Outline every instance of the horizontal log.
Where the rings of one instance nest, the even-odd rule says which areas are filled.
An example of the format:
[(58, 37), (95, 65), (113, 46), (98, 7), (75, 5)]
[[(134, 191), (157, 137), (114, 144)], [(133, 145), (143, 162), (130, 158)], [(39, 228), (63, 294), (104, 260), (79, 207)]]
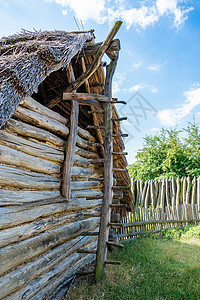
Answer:
[(103, 129), (104, 131), (105, 127), (103, 126), (89, 125), (86, 127), (89, 129), (97, 129), (95, 130), (99, 129)]
[(130, 186), (113, 186), (113, 189), (118, 190), (130, 190)]
[(104, 181), (104, 178), (88, 178), (88, 181), (97, 181), (101, 182)]
[(56, 198), (56, 197), (60, 196), (60, 192), (59, 190), (47, 191), (32, 191), (12, 190), (14, 191), (8, 190), (4, 190), (0, 189), (0, 206), (19, 205), (27, 203), (29, 203), (44, 200)]
[(108, 245), (120, 248), (123, 248), (124, 246), (124, 245), (114, 242), (111, 241), (107, 241), (107, 243)]
[(19, 267), (21, 264), (26, 262), (34, 257), (38, 256), (44, 253), (58, 245), (67, 241), (79, 235), (84, 231), (90, 230), (99, 224), (99, 218), (90, 218), (90, 219), (78, 221), (70, 224), (65, 225), (60, 228), (55, 229), (41, 234), (37, 236), (10, 246), (5, 247), (0, 249), (0, 263), (1, 267), (0, 272), (1, 275), (6, 272), (15, 267)]
[(89, 141), (94, 142), (96, 141), (94, 137), (89, 133), (90, 132), (82, 128), (78, 127), (78, 135), (82, 138)]
[(41, 104), (35, 100), (31, 97), (25, 97), (23, 101), (22, 103), (21, 101), (21, 106), (28, 109), (41, 114), (57, 121), (65, 125), (69, 124), (68, 123), (68, 120), (62, 116), (58, 113), (52, 110)]
[[(2, 230), (0, 230), (0, 248), (7, 246), (13, 243), (19, 242), (40, 234), (41, 233), (46, 232), (55, 228), (60, 227), (69, 223), (75, 222), (79, 220), (87, 218), (84, 211), (80, 211), (76, 213), (70, 213), (66, 215), (60, 216), (52, 216), (30, 222), (31, 223), (25, 223), (19, 226), (17, 226), (10, 228)], [(88, 210), (87, 209), (89, 215), (89, 211), (91, 216), (96, 213), (97, 209), (93, 208)]]
[(123, 117), (119, 118), (112, 118), (112, 121), (122, 121), (127, 120), (127, 117)]
[(103, 193), (102, 191), (94, 190), (72, 190), (71, 193), (71, 197), (74, 198), (81, 198), (94, 199), (101, 198), (103, 197)]
[[(78, 57), (87, 56), (91, 56), (96, 55), (97, 52), (99, 48), (102, 44), (103, 43), (97, 43), (89, 45), (85, 48), (77, 55)], [(106, 52), (106, 53), (108, 52), (119, 51), (120, 49), (120, 43), (119, 39), (114, 39), (111, 43)]]
[(72, 191), (87, 190), (93, 189), (91, 190), (93, 190), (101, 188), (101, 182), (99, 182), (92, 178), (90, 178), (86, 181), (72, 181), (71, 186)]
[(117, 168), (113, 168), (113, 172), (128, 172), (128, 169), (124, 168), (124, 169)]
[(63, 124), (55, 120), (36, 112), (30, 110), (20, 106), (18, 106), (13, 116), (13, 117), (18, 119), (29, 124), (36, 125), (34, 126), (39, 127), (47, 130), (59, 136), (61, 136), (65, 138), (67, 137), (69, 133), (69, 129)]
[(13, 149), (23, 152), (27, 154), (41, 158), (47, 160), (61, 163), (64, 159), (64, 155), (63, 151), (61, 151), (55, 148), (45, 144), (39, 144), (21, 137), (11, 134), (2, 130), (0, 130), (0, 144), (10, 147)]
[(98, 236), (99, 232), (98, 231), (96, 232), (84, 232), (80, 235), (85, 236)]
[[(63, 101), (76, 100), (83, 100), (81, 101), (90, 100), (97, 100), (103, 102), (110, 102), (110, 98), (106, 96), (97, 94), (83, 93), (77, 93), (73, 92), (71, 93), (63, 93)], [(117, 101), (117, 99), (116, 98), (112, 98), (113, 101)]]
[(162, 229), (158, 229), (160, 230), (153, 230), (147, 231), (135, 232), (122, 234), (118, 234), (115, 236), (119, 238), (130, 237), (139, 236), (147, 233), (148, 231), (148, 234), (153, 233), (157, 233), (162, 231)]
[(95, 164), (104, 163), (104, 158), (99, 158), (95, 159), (88, 159), (88, 164)]
[(123, 223), (114, 223), (110, 222), (109, 225), (110, 226), (116, 227), (114, 226), (121, 227), (125, 227)]
[(59, 189), (60, 187), (60, 179), (49, 175), (45, 175), (34, 172), (30, 172), (10, 167), (5, 165), (1, 165), (0, 168), (0, 186), (5, 187), (23, 188), (26, 189), (44, 190)]
[(74, 163), (73, 167), (74, 166), (80, 167), (87, 168), (89, 167), (88, 160), (85, 158), (78, 156), (80, 155), (74, 154)]
[(77, 137), (76, 143), (77, 147), (81, 147), (80, 148), (94, 152), (98, 150), (97, 149), (95, 145), (96, 144), (91, 143), (87, 143), (89, 142), (85, 140), (78, 136)]
[(85, 248), (83, 249), (79, 249), (78, 248), (77, 253), (92, 254), (96, 254), (96, 250), (92, 249)]
[(51, 216), (62, 213), (68, 214), (73, 211), (79, 212), (86, 209), (90, 209), (101, 206), (102, 201), (101, 199), (97, 200), (91, 200), (89, 201), (85, 199), (73, 199), (69, 201), (62, 197), (57, 198), (53, 198), (53, 203), (49, 200), (50, 204), (45, 202), (43, 205), (30, 207), (30, 204), (22, 205), (14, 207), (13, 206), (9, 207), (0, 207), (0, 229), (4, 229), (19, 225), (28, 222), (36, 221), (40, 218), (50, 217)]
[(75, 154), (79, 155), (80, 156), (85, 158), (92, 159), (99, 158), (98, 154), (94, 152), (83, 150), (85, 149), (78, 148), (76, 145), (75, 150)]
[(86, 270), (79, 271), (75, 274), (78, 276), (84, 276), (89, 275), (94, 273), (94, 269), (90, 269)]
[[(129, 223), (124, 223), (124, 227), (135, 227), (143, 225), (155, 224), (159, 224), (176, 223), (181, 223), (190, 222), (192, 221), (192, 217), (191, 219), (179, 220), (155, 220), (141, 221)], [(196, 222), (200, 221), (200, 219), (195, 219)]]
[[(43, 274), (27, 285), (22, 287), (20, 290), (14, 293), (7, 297), (7, 300), (20, 299), (28, 294), (30, 299), (48, 299), (51, 294), (51, 299), (56, 299), (58, 290), (58, 287), (63, 288), (66, 294), (67, 290), (66, 285), (67, 281), (68, 283), (67, 279), (70, 280), (74, 275), (78, 271), (84, 266), (90, 264), (95, 258), (95, 254), (88, 254), (86, 257), (82, 254), (75, 253), (65, 259), (58, 265), (51, 269), (47, 272)], [(63, 282), (64, 279), (64, 284)]]
[(57, 176), (57, 178), (60, 174), (60, 167), (59, 165), (49, 161), (47, 161), (37, 157), (21, 152), (0, 144), (0, 163), (3, 164), (12, 165), (16, 166), (20, 168), (24, 168), (35, 172), (47, 174), (53, 176)]
[(91, 114), (96, 113), (94, 114), (99, 113), (104, 113), (104, 110), (91, 110), (93, 111), (88, 111), (88, 114)]
[(116, 155), (128, 155), (128, 152), (114, 152), (111, 154)]
[(64, 150), (64, 140), (51, 133), (50, 132), (45, 130), (28, 124), (11, 118), (7, 123), (6, 131), (10, 131), (10, 133), (14, 133), (22, 136), (35, 139), (39, 141), (41, 141), (54, 146), (61, 147), (62, 150)]
[(113, 190), (113, 200), (116, 199), (123, 199), (123, 191), (121, 190)]
[[(44, 255), (9, 273), (0, 279), (0, 283), (1, 297), (5, 297), (11, 293), (15, 291), (25, 287), (29, 282), (31, 282), (40, 275), (49, 271), (53, 267), (62, 263), (65, 258), (68, 257), (69, 262), (74, 263), (70, 256), (74, 252), (79, 248), (89, 243), (93, 242), (94, 238), (88, 237), (83, 238), (79, 237), (62, 245), (55, 248), (48, 253)], [(20, 273), (20, 278), (19, 276)]]
[(72, 167), (72, 171), (71, 176), (73, 180), (75, 179), (82, 178), (86, 178), (90, 177), (95, 174), (95, 170), (94, 172), (93, 170), (80, 167)]
[(113, 137), (128, 137), (128, 134), (122, 134), (124, 133), (120, 134), (112, 134)]
[(116, 261), (107, 260), (106, 259), (105, 264), (120, 265), (121, 265), (121, 261)]
[(118, 208), (123, 207), (127, 207), (127, 204), (111, 204), (110, 206), (114, 208), (117, 208), (120, 207)]

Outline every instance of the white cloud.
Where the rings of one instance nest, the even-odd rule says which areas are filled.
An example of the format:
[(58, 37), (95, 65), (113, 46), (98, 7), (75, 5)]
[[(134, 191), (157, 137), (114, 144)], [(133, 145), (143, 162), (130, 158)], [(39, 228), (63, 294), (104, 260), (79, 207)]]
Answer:
[(118, 95), (116, 94), (120, 92), (121, 88), (121, 87), (123, 84), (126, 78), (125, 73), (119, 73), (117, 72), (115, 76), (115, 80), (114, 80), (112, 89), (113, 93), (114, 96)]
[(63, 8), (68, 7), (72, 9), (78, 19), (84, 22), (89, 19), (93, 19), (97, 21), (98, 23), (102, 23), (105, 21), (103, 15), (103, 14), (105, 10), (105, 0), (79, 0), (44, 0), (47, 2), (54, 2), (62, 6)]
[(151, 71), (159, 72), (162, 67), (168, 62), (166, 61), (165, 61), (161, 64), (151, 64), (147, 66), (147, 69)]
[(157, 93), (158, 91), (158, 89), (154, 87), (151, 87), (151, 92), (153, 93)]
[(133, 68), (137, 69), (141, 67), (143, 63), (144, 62), (140, 61), (136, 63), (133, 63)]
[(128, 91), (131, 92), (135, 91), (136, 92), (148, 86), (144, 85), (146, 84), (140, 83), (135, 85), (131, 87), (130, 87)]
[(182, 119), (191, 113), (194, 108), (200, 104), (200, 88), (195, 88), (197, 89), (192, 89), (188, 91), (185, 91), (184, 94), (183, 94), (186, 99), (184, 103), (179, 107), (175, 109), (168, 109), (160, 111), (159, 111), (157, 115), (160, 121), (163, 125), (174, 126), (178, 124)]
[(157, 0), (156, 3), (157, 9), (160, 16), (163, 16), (164, 14), (169, 15), (174, 15), (174, 24), (177, 28), (187, 20), (188, 18), (187, 13), (194, 9), (192, 7), (186, 8), (184, 8), (182, 7), (178, 4), (184, 1), (176, 0)]
[[(55, 2), (63, 8), (62, 12), (65, 16), (68, 12), (65, 8), (70, 9), (74, 11), (76, 17), (84, 22), (90, 19), (94, 20), (99, 23), (103, 23), (107, 22), (111, 23), (117, 19), (121, 19), (125, 22), (127, 30), (132, 26), (137, 26), (135, 27), (145, 29), (149, 26), (151, 26), (158, 22), (161, 17), (166, 16), (170, 18), (173, 17), (173, 25), (177, 27), (177, 28), (185, 22), (188, 18), (188, 13), (194, 8), (186, 6), (185, 1), (181, 0), (161, 0), (141, 1), (140, 7), (134, 7), (134, 4), (129, 5), (123, 0), (116, 0), (114, 1), (108, 0), (52, 0), (43, 0), (49, 2)], [(150, 3), (146, 5), (145, 3)]]

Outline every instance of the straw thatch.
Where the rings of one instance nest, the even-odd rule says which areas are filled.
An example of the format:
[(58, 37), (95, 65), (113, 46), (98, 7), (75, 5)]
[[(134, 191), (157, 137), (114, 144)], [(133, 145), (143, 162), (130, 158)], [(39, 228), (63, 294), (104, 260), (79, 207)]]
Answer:
[(64, 31), (42, 32), (32, 32), (24, 31), (20, 34), (0, 39), (0, 120), (0, 129), (12, 115), (20, 102), (25, 96), (30, 96), (37, 91), (39, 84), (51, 73), (63, 67), (66, 67), (74, 56), (81, 50), (87, 41), (91, 41), (93, 38), (93, 31), (76, 33), (69, 33)]

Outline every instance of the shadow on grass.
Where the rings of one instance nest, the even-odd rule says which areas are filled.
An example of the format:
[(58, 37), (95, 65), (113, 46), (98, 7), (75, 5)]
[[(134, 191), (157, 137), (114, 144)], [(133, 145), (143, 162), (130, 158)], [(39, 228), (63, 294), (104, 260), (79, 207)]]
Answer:
[(68, 299), (104, 299), (108, 300), (117, 299), (154, 299), (158, 300), (165, 299), (200, 299), (200, 240), (189, 242), (160, 239), (153, 239), (149, 237), (142, 237), (133, 241), (124, 243), (124, 249), (116, 249), (109, 257), (109, 259), (116, 260), (121, 260), (122, 266), (109, 266), (107, 269), (107, 277), (103, 282), (96, 285), (83, 281), (71, 294)]

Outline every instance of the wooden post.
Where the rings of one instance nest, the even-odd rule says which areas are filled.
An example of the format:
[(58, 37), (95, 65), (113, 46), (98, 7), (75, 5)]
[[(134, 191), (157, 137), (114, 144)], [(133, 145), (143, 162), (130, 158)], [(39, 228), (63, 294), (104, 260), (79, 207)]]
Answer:
[[(113, 178), (113, 155), (112, 157), (113, 148), (112, 131), (113, 133), (112, 114), (112, 103), (106, 103), (103, 105), (104, 111), (104, 124), (105, 128), (104, 135), (104, 194), (101, 212), (99, 235), (98, 241), (96, 262), (95, 275), (95, 281), (101, 281), (105, 274), (104, 267), (105, 269), (105, 264), (107, 253), (107, 243), (109, 235), (109, 227), (111, 211), (112, 196)], [(115, 61), (111, 61), (106, 70), (105, 91), (105, 95), (112, 99), (112, 79), (117, 63), (117, 58)]]
[[(79, 109), (79, 105), (77, 101), (72, 101), (71, 104), (70, 128), (70, 131), (68, 139), (66, 146), (65, 154), (65, 158), (63, 168), (63, 173), (62, 192), (62, 196), (68, 199), (70, 199), (71, 189), (71, 177), (72, 169), (74, 161), (74, 154), (77, 136), (78, 126)], [(67, 70), (67, 75), (69, 82), (71, 82), (75, 81), (75, 78), (71, 62)]]

